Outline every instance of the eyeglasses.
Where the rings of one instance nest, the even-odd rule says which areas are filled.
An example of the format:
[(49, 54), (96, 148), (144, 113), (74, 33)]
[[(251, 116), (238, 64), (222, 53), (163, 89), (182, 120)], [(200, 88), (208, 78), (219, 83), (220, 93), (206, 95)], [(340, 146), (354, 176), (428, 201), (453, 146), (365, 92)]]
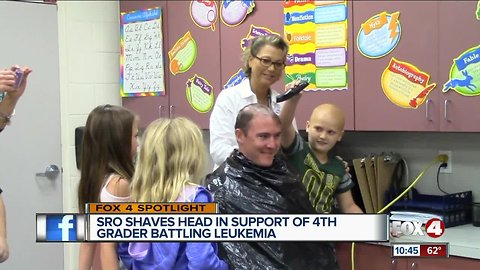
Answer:
[(283, 62), (273, 62), (272, 60), (265, 58), (261, 58), (257, 56), (253, 55), (253, 57), (257, 58), (263, 66), (267, 67), (267, 68), (271, 66), (273, 64), (276, 70), (277, 69), (282, 69), (287, 65)]

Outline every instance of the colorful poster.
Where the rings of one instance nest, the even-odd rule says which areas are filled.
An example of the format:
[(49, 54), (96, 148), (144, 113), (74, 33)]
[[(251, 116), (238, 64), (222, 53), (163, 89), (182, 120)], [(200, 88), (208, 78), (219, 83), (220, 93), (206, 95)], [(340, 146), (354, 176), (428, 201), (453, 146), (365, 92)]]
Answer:
[(479, 0), (477, 4), (476, 15), (476, 19), (479, 20), (480, 20), (480, 0)]
[(232, 87), (239, 84), (240, 83), (246, 78), (246, 75), (242, 68), (240, 68), (236, 73), (229, 78), (227, 82), (223, 87), (223, 89), (228, 89), (226, 88)]
[(153, 96), (165, 94), (165, 84), (163, 60), (163, 52), (162, 19), (161, 8), (156, 8), (135, 11), (128, 13), (121, 12), (120, 45), (121, 43), (120, 58), (120, 84), (122, 97), (137, 96)]
[(480, 95), (480, 45), (475, 47), (471, 48), (464, 52), (457, 58), (453, 59), (453, 64), (450, 70), (449, 76), (449, 80), (444, 85), (442, 91), (446, 92), (451, 89), (462, 95), (467, 96), (475, 96)]
[(196, 74), (186, 82), (186, 96), (189, 103), (196, 111), (201, 113), (205, 113), (211, 110), (213, 106), (214, 102), (214, 90), (212, 85), (204, 78)]
[(250, 14), (254, 11), (255, 5), (254, 0), (224, 0), (221, 4), (220, 10), (221, 16), (220, 16), (223, 23), (228, 26), (233, 27), (240, 25), (246, 18)]
[(215, 29), (215, 25), (218, 19), (217, 6), (216, 1), (210, 0), (192, 0), (190, 6), (190, 16), (195, 25), (201, 28), (206, 29), (211, 29), (213, 32)]
[(347, 47), (347, 6), (345, 1), (285, 1), (284, 6), (284, 22), (285, 38), (289, 44), (290, 48), (287, 58), (287, 65), (285, 69), (287, 83), (297, 79), (306, 80), (311, 84), (305, 90), (343, 90), (348, 88)]
[(275, 32), (268, 28), (264, 27), (256, 26), (252, 24), (246, 37), (241, 39), (240, 44), (240, 45), (243, 51), (244, 50), (249, 46), (249, 42), (254, 38), (258, 36), (270, 35), (273, 34), (281, 36), (280, 34)]
[(398, 11), (391, 14), (383, 11), (382, 13), (375, 15), (362, 24), (357, 36), (357, 46), (360, 53), (368, 58), (380, 58), (390, 53), (398, 45), (401, 35), (401, 26), (398, 18), (400, 14)]
[(196, 59), (197, 55), (197, 45), (190, 32), (189, 31), (175, 43), (172, 48), (168, 53), (170, 64), (169, 66), (171, 74), (175, 75), (179, 73), (183, 73), (187, 71), (194, 63)]
[(396, 105), (403, 108), (410, 108), (415, 109), (423, 103), (430, 92), (434, 89), (436, 85), (435, 83), (429, 84), (430, 76), (426, 73), (421, 71), (412, 64), (400, 61), (392, 57), (388, 66), (384, 71), (381, 78), (381, 83), (383, 91), (389, 100)]

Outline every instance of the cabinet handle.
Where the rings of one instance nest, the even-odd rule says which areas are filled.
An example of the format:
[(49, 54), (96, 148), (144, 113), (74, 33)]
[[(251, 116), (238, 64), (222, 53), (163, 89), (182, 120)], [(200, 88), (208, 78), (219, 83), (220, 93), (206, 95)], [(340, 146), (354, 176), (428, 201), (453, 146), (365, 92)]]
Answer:
[(159, 118), (162, 118), (163, 106), (164, 105), (159, 105), (158, 110), (158, 114)]
[(397, 264), (397, 260), (396, 259), (392, 259), (391, 263), (392, 267), (391, 269), (393, 270), (397, 270), (397, 266), (396, 268)]
[(417, 268), (417, 263), (415, 262), (414, 261), (411, 265), (411, 270), (416, 270)]
[(429, 121), (433, 121), (430, 118), (429, 107), (431, 106), (429, 106), (431, 102), (431, 100), (429, 99), (426, 100), (426, 105), (425, 116), (428, 122)]
[(169, 107), (169, 114), (170, 118), (171, 118), (175, 117), (173, 115), (174, 107), (175, 106), (171, 105)]
[(444, 102), (444, 118), (447, 122), (451, 122), (450, 121), (448, 118), (448, 113), (447, 108), (448, 110), (448, 103), (451, 101), (447, 99)]

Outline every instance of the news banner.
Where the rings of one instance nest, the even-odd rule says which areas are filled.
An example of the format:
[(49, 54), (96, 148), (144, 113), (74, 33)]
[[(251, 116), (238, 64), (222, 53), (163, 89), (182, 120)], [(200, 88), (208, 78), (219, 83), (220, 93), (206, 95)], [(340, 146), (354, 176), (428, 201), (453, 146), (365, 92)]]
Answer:
[[(86, 204), (86, 214), (52, 213), (36, 214), (36, 242), (123, 242), (127, 241), (138, 242), (145, 241), (153, 242), (189, 241), (187, 242), (204, 241), (322, 241), (388, 242), (391, 232), (388, 215), (382, 214), (218, 214), (217, 203), (95, 203)], [(439, 246), (423, 247), (423, 244), (407, 244), (393, 243), (392, 250), (392, 256), (418, 256), (432, 256), (438, 253), (448, 255), (448, 246)]]

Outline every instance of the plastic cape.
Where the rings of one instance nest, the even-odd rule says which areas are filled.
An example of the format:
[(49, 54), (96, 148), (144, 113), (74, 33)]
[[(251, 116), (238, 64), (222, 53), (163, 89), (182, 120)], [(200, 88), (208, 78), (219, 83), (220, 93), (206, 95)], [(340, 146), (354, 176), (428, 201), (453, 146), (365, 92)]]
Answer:
[[(314, 214), (315, 212), (309, 201), (307, 192), (301, 183), (294, 174), (290, 173), (284, 160), (278, 157), (274, 161), (271, 167), (267, 168), (256, 166), (236, 149), (219, 168), (207, 176), (207, 188), (213, 193), (214, 201), (218, 203), (219, 212), (229, 214)], [(254, 269), (269, 270), (278, 269), (327, 270), (338, 269), (336, 262), (334, 249), (332, 243), (320, 242), (219, 242), (219, 256), (228, 263), (230, 269)]]

